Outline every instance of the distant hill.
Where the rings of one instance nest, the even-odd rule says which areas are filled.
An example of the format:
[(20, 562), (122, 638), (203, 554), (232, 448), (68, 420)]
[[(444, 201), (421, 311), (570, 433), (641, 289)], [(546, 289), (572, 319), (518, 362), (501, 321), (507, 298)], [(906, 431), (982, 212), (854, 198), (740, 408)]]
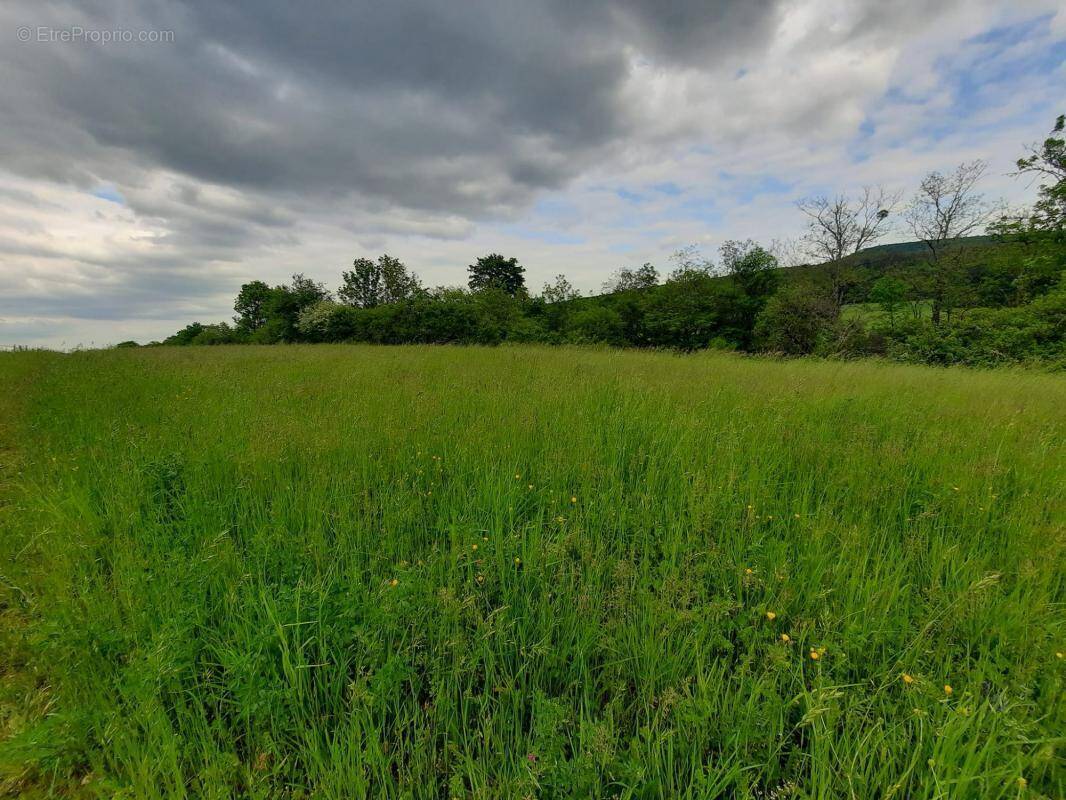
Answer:
[[(878, 245), (863, 249), (850, 258), (862, 261), (872, 261), (884, 257), (911, 256), (924, 254), (927, 250), (926, 244), (919, 241), (911, 241)], [(993, 236), (977, 236), (961, 237), (951, 241), (951, 246), (965, 248), (989, 245), (995, 246), (1001, 244)]]
[[(919, 288), (923, 282), (923, 276), (927, 266), (928, 248), (923, 242), (910, 241), (872, 246), (843, 259), (843, 263), (851, 272), (851, 285), (847, 293), (849, 303), (866, 302), (869, 289), (878, 278), (889, 273)], [(991, 236), (969, 236), (951, 240), (945, 249), (962, 255), (966, 282), (975, 286), (983, 281), (990, 273), (1008, 271), (1011, 262), (1018, 262), (1014, 256), (1020, 245), (1006, 242)], [(814, 278), (831, 268), (824, 263), (782, 269), (783, 274), (804, 275)]]

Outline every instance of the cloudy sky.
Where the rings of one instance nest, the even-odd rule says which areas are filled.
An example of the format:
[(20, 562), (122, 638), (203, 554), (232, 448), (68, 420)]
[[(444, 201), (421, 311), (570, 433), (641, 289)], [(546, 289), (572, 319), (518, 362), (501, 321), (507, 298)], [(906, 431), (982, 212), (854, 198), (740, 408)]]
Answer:
[(404, 260), (430, 285), (464, 283), (467, 263), (490, 250), (520, 257), (534, 289), (560, 271), (584, 291), (598, 287), (612, 270), (649, 261), (666, 267), (669, 253), (695, 242), (711, 255), (725, 238), (781, 239), (800, 234), (797, 198), (881, 183), (909, 193), (923, 172), (981, 156), (991, 163), (985, 191), (1018, 204), (1034, 189), (1006, 175), (1025, 144), (1041, 139), (1066, 106), (1066, 12), (1043, 0), (484, 0), (297, 3), (289, 0), (78, 0), (4, 0), (0, 16), (0, 344), (72, 345), (161, 338), (190, 321), (227, 320), (237, 287), (253, 278), (279, 283), (298, 270), (334, 286), (352, 258), (387, 252)]

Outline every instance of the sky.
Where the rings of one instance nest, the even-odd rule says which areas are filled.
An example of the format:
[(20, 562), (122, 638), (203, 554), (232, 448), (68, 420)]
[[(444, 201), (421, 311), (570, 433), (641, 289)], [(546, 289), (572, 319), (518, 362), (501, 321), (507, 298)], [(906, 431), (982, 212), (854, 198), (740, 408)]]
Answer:
[[(560, 272), (582, 291), (596, 291), (615, 270), (651, 262), (666, 270), (670, 253), (693, 243), (711, 258), (725, 239), (789, 240), (802, 234), (801, 198), (880, 184), (909, 197), (923, 174), (980, 157), (990, 164), (982, 190), (1015, 206), (1033, 199), (1036, 188), (1008, 173), (1026, 146), (1042, 139), (1066, 107), (1066, 10), (1044, 0), (581, 0), (393, 0), (389, 2), (172, 0), (4, 0), (0, 12), (0, 344), (67, 348), (161, 339), (188, 323), (227, 321), (239, 285), (254, 278), (280, 284), (299, 271), (334, 288), (352, 259), (388, 253), (406, 262), (428, 286), (464, 284), (467, 265), (490, 251), (518, 257), (534, 292)], [(891, 238), (908, 239), (900, 225)]]

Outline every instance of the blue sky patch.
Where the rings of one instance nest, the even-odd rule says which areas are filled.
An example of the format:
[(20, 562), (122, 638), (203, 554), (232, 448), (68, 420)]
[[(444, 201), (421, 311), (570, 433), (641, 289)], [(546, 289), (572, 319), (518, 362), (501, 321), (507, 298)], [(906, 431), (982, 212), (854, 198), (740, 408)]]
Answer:
[(95, 197), (122, 205), (126, 205), (126, 201), (123, 195), (118, 191), (116, 187), (110, 184), (103, 184), (93, 189), (90, 193)]

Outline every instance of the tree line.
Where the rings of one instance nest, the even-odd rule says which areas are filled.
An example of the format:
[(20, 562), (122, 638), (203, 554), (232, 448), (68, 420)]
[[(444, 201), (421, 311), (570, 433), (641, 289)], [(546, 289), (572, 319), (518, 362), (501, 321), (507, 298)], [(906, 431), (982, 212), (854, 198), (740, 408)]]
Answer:
[[(492, 252), (469, 264), (467, 286), (427, 288), (406, 265), (392, 255), (355, 259), (335, 291), (299, 273), (282, 286), (253, 281), (243, 285), (235, 301), (233, 324), (191, 324), (166, 340), (164, 344), (332, 342), (497, 344), (503, 342), (586, 343), (693, 350), (710, 347), (792, 355), (877, 355), (935, 363), (989, 364), (1037, 359), (1062, 363), (1066, 324), (1066, 188), (1063, 119), (1060, 115), (1049, 137), (1017, 161), (1017, 173), (1039, 178), (1038, 200), (1032, 207), (1011, 213), (986, 198), (979, 186), (988, 164), (979, 160), (925, 176), (909, 202), (901, 208), (901, 196), (874, 186), (855, 194), (807, 198), (796, 204), (807, 225), (799, 242), (764, 245), (751, 240), (724, 242), (715, 263), (692, 245), (675, 253), (665, 276), (652, 264), (618, 270), (604, 285), (602, 294), (583, 298), (562, 274), (534, 294), (526, 286), (524, 269), (517, 259)], [(914, 237), (913, 247), (874, 248), (889, 232), (903, 230)]]

